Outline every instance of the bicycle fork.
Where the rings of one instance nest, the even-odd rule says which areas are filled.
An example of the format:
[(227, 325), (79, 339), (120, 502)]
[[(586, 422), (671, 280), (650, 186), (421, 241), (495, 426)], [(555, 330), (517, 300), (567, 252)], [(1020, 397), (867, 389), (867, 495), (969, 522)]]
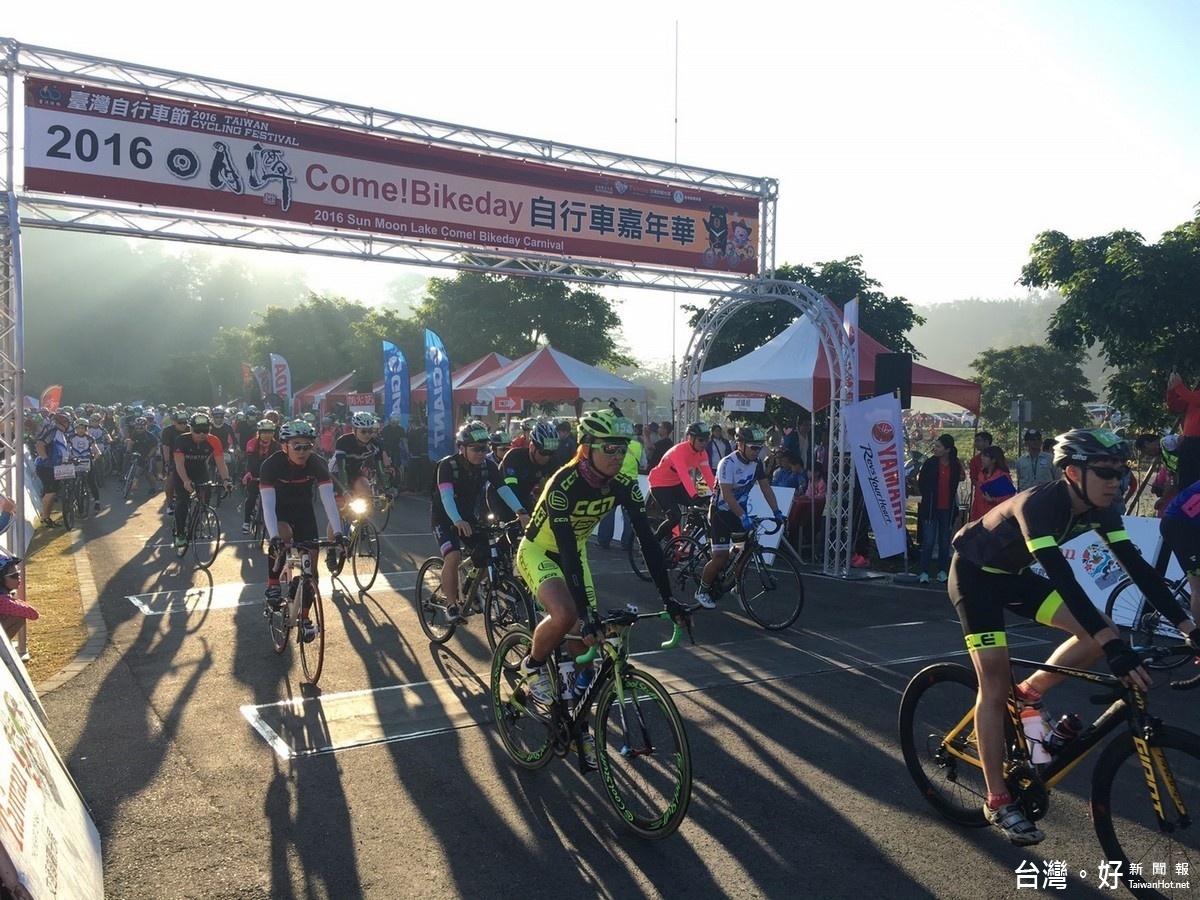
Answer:
[[(1190, 827), (1191, 820), (1162, 747), (1150, 744), (1160, 723), (1156, 719), (1145, 717), (1144, 695), (1135, 691), (1139, 715), (1138, 721), (1145, 722), (1140, 733), (1132, 733), (1133, 742), (1142, 766), (1143, 773), (1161, 832), (1172, 832), (1178, 827)], [(1178, 822), (1172, 822), (1167, 819), (1159, 786), (1160, 777), (1162, 785), (1179, 815)]]

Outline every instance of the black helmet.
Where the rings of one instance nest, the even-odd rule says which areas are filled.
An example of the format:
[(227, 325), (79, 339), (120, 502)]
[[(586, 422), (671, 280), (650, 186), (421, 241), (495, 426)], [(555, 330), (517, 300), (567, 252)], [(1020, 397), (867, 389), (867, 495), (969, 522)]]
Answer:
[(536, 447), (544, 452), (549, 453), (558, 449), (559, 442), (556, 427), (547, 421), (536, 425), (529, 436), (529, 441)]
[(510, 446), (512, 442), (511, 438), (504, 430), (497, 430), (492, 432), (489, 438), (489, 442), (493, 447)]
[(710, 427), (706, 422), (698, 421), (688, 425), (685, 431), (685, 435), (689, 437), (708, 437), (710, 433)]
[(489, 439), (489, 434), (486, 427), (482, 422), (476, 421), (472, 421), (463, 426), (458, 432), (456, 438), (456, 442), (461, 445), (473, 443), (487, 442)]
[(193, 431), (206, 429), (211, 426), (211, 421), (207, 415), (198, 411), (190, 417), (189, 423)]
[(1069, 465), (1083, 466), (1096, 459), (1105, 459), (1128, 460), (1133, 458), (1132, 450), (1127, 442), (1110, 430), (1101, 428), (1075, 429), (1056, 436), (1053, 452), (1053, 463), (1061, 469)]
[(751, 426), (740, 426), (736, 433), (736, 441), (740, 443), (762, 445), (765, 441), (765, 434), (761, 429)]

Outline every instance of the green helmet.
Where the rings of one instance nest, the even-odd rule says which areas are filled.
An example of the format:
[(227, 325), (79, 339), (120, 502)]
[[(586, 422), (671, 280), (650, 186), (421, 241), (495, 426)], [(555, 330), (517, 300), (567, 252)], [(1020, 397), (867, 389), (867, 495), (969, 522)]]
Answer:
[(616, 439), (629, 441), (634, 438), (632, 423), (627, 418), (617, 415), (612, 409), (602, 409), (596, 411), (585, 413), (579, 424), (579, 429), (582, 442), (587, 443)]

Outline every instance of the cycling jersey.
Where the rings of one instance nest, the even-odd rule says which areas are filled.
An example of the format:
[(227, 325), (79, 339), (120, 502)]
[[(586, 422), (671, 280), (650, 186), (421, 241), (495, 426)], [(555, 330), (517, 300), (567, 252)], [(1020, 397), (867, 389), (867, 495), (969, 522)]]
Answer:
[(211, 429), (211, 433), (217, 437), (224, 449), (231, 449), (233, 446), (233, 428), (227, 421), (220, 424), (212, 424)]
[[(1174, 623), (1185, 618), (1163, 583), (1130, 540), (1119, 513), (1111, 507), (1090, 509), (1080, 515), (1073, 511), (1069, 484), (1065, 479), (1033, 487), (1017, 494), (959, 531), (952, 543), (957, 554), (952, 566), (961, 569), (964, 562), (983, 573), (1005, 576), (1019, 575), (1036, 559), (1045, 571), (1052, 589), (1089, 634), (1094, 635), (1107, 626), (1062, 555), (1060, 545), (1089, 530), (1096, 530), (1119, 562), (1155, 606)], [(955, 596), (952, 583), (951, 595), (957, 604), (963, 599)], [(1051, 609), (1044, 616), (1047, 620), (1053, 614)], [(976, 598), (966, 597), (967, 602), (975, 602)]]
[(139, 431), (135, 429), (130, 435), (129, 440), (131, 446), (131, 450), (141, 455), (147, 459), (153, 455), (158, 446), (157, 440), (148, 432), (143, 430)]
[(1193, 524), (1200, 525), (1200, 481), (1197, 481), (1186, 488), (1174, 497), (1162, 512), (1162, 518), (1176, 518), (1188, 520)]
[(193, 482), (208, 480), (208, 460), (223, 455), (223, 450), (218, 439), (213, 434), (205, 434), (203, 440), (197, 442), (191, 435), (181, 436), (176, 440), (173, 455), (174, 461), (182, 460), (189, 480)]
[(576, 464), (561, 469), (553, 475), (544, 487), (518, 551), (518, 560), (532, 590), (536, 591), (544, 573), (564, 579), (582, 619), (595, 599), (590, 589), (590, 575), (586, 563), (586, 543), (596, 524), (619, 504), (629, 513), (631, 524), (642, 548), (648, 570), (652, 573), (664, 602), (673, 598), (660, 544), (655, 538), (646, 515), (645, 504), (636, 475), (629, 475), (623, 469), (603, 487), (590, 486)]
[(474, 527), (486, 517), (486, 503), (489, 490), (494, 488), (502, 498), (506, 492), (512, 497), (510, 490), (502, 481), (498, 467), (485, 459), (481, 466), (471, 466), (460, 454), (456, 453), (439, 460), (435, 472), (434, 494), (431, 505), (432, 526), (452, 526), (461, 519)]
[(245, 445), (246, 457), (246, 466), (247, 474), (253, 479), (259, 479), (264, 461), (282, 449), (281, 445), (273, 439), (264, 442), (255, 437)]
[(372, 469), (380, 462), (382, 449), (375, 437), (364, 444), (360, 442), (354, 434), (350, 433), (338, 438), (334, 446), (334, 462), (342, 466), (346, 481), (352, 482), (364, 475), (364, 471)]
[(261, 466), (259, 487), (261, 492), (264, 524), (270, 537), (278, 536), (278, 521), (285, 521), (291, 526), (293, 541), (314, 540), (317, 536), (316, 518), (312, 500), (313, 487), (316, 487), (329, 521), (336, 524), (334, 530), (340, 530), (340, 519), (334, 499), (332, 481), (326, 461), (315, 454), (310, 454), (303, 465), (293, 464), (285, 451), (281, 450), (264, 459)]
[(670, 487), (682, 485), (690, 496), (695, 496), (697, 488), (690, 470), (698, 469), (705, 483), (711, 492), (714, 485), (714, 475), (708, 461), (707, 450), (703, 447), (697, 451), (692, 449), (690, 439), (674, 445), (667, 451), (659, 462), (649, 473), (649, 485), (651, 489)]
[[(162, 446), (167, 448), (169, 454), (173, 454), (175, 449), (174, 445), (177, 438), (181, 435), (189, 433), (184, 431), (173, 424), (162, 428), (160, 434), (160, 442)], [(134, 433), (135, 429), (131, 427), (128, 432), (130, 434)]]
[[(748, 498), (755, 484), (765, 479), (765, 472), (759, 459), (745, 460), (736, 451), (720, 460), (716, 474), (717, 485), (730, 485), (735, 499), (744, 511), (748, 512)], [(713, 508), (721, 511), (732, 512), (722, 493), (719, 489), (714, 494)]]
[(499, 466), (505, 482), (511, 489), (524, 509), (532, 509), (545, 479), (555, 471), (554, 463), (549, 458), (545, 464), (539, 464), (533, 457), (529, 446), (508, 450)]

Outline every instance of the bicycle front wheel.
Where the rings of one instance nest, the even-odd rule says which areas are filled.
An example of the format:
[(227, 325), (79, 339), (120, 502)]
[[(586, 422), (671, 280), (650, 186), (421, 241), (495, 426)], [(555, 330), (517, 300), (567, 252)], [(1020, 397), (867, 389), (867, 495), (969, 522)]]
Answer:
[(782, 630), (791, 626), (801, 614), (805, 596), (802, 575), (795, 561), (784, 552), (775, 551), (769, 564), (765, 557), (769, 550), (756, 546), (737, 578), (736, 590), (743, 607), (751, 619), (767, 630)]
[[(1134, 648), (1148, 648), (1160, 646), (1177, 646), (1184, 638), (1146, 599), (1144, 594), (1131, 579), (1125, 578), (1115, 587), (1109, 596), (1105, 612), (1120, 628)], [(1188, 660), (1188, 656), (1178, 655), (1166, 659), (1145, 663), (1148, 668), (1163, 670), (1173, 669)], [(1180, 603), (1185, 611), (1189, 611), (1190, 601), (1185, 582), (1173, 592), (1173, 598)]]
[(519, 628), (507, 632), (499, 642), (493, 656), (490, 683), (493, 714), (505, 752), (520, 767), (530, 770), (542, 768), (552, 759), (550, 712), (534, 702), (528, 694), (525, 677), (519, 671), (520, 662), (529, 652), (532, 642), (532, 635), (527, 629)]
[[(1152, 874), (1155, 864), (1166, 863), (1167, 878), (1200, 867), (1200, 828), (1195, 821), (1200, 812), (1200, 736), (1168, 726), (1160, 727), (1149, 745), (1149, 771), (1138, 753), (1131, 735), (1123, 732), (1105, 748), (1093, 771), (1091, 809), (1095, 831), (1108, 860), (1124, 861), (1120, 871), (1127, 887), (1135, 896), (1156, 897), (1195, 896), (1189, 889), (1157, 889), (1137, 887), (1133, 885), (1159, 880)], [(1140, 864), (1139, 875), (1130, 876), (1130, 864)], [(1146, 777), (1152, 777), (1156, 786), (1152, 792)], [(1161, 808), (1162, 822), (1156, 812), (1156, 803)]]
[(304, 617), (303, 607), (309, 606), (308, 617), (315, 627), (316, 634), (311, 641), (305, 641), (302, 635), (298, 636), (298, 643), (303, 673), (308, 683), (315, 686), (318, 682), (322, 671), (325, 646), (325, 635), (322, 600), (316, 579), (310, 575), (302, 575), (301, 580), (301, 621)]
[(60, 492), (60, 500), (62, 520), (65, 529), (69, 531), (73, 528), (76, 522), (75, 491), (75, 483), (72, 481), (66, 483), (62, 488)]
[(632, 570), (640, 579), (648, 582), (652, 580), (643, 553), (640, 540), (635, 537), (629, 548), (628, 553), (629, 562)]
[(130, 466), (130, 468), (126, 474), (122, 490), (123, 499), (129, 499), (132, 492), (132, 487), (136, 477), (136, 464)]
[(287, 600), (281, 603), (278, 609), (273, 608), (270, 602), (264, 598), (264, 615), (267, 620), (272, 646), (276, 654), (281, 654), (288, 645), (293, 624), (290, 617), (291, 601)]
[(359, 526), (358, 534), (351, 555), (351, 563), (354, 580), (360, 591), (364, 592), (370, 589), (375, 581), (379, 570), (380, 542), (378, 532), (370, 522), (364, 521)]
[(202, 569), (207, 569), (212, 564), (219, 549), (221, 535), (219, 518), (211, 507), (203, 506), (196, 512), (188, 538), (197, 566)]
[(643, 838), (658, 840), (673, 834), (685, 818), (690, 801), (692, 778), (690, 749), (682, 720), (670, 696), (660, 683), (646, 673), (631, 667), (621, 674), (621, 692), (615, 679), (609, 681), (598, 691), (595, 721), (595, 736), (600, 773), (610, 800), (625, 823)]
[(908, 772), (927, 801), (942, 814), (959, 824), (972, 827), (984, 827), (987, 822), (982, 810), (987, 794), (975, 733), (973, 715), (977, 691), (977, 679), (973, 670), (957, 664), (941, 663), (926, 668), (914, 676), (903, 693), (899, 716), (900, 743)]
[(494, 653), (505, 633), (515, 627), (533, 628), (533, 603), (519, 581), (512, 577), (501, 576), (495, 584), (488, 582), (480, 584), (477, 590), (482, 592), (484, 620), (489, 647)]
[(378, 530), (381, 533), (385, 531), (390, 519), (391, 512), (394, 505), (394, 501), (390, 496), (384, 495), (375, 506), (376, 512), (381, 518)]
[(446, 610), (446, 601), (441, 582), (443, 561), (440, 557), (431, 557), (423, 563), (418, 573), (416, 589), (417, 593), (417, 609), (421, 626), (429, 640), (438, 644), (446, 642), (453, 634), (457, 625), (457, 621), (451, 622), (448, 618)]

